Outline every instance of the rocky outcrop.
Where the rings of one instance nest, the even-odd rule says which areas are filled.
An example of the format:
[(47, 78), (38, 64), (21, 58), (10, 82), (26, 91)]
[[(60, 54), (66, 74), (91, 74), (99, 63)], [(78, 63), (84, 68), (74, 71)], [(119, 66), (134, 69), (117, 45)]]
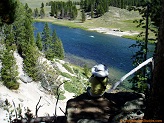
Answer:
[(144, 98), (142, 94), (127, 92), (120, 92), (116, 93), (105, 93), (103, 97), (92, 97), (85, 93), (75, 98), (68, 100), (67, 103), (66, 109), (67, 123), (113, 123), (120, 122), (120, 120), (135, 119), (142, 119), (143, 115), (144, 103)]
[(25, 75), (20, 75), (20, 80), (25, 83), (29, 83), (32, 82), (32, 79), (28, 76), (24, 74)]

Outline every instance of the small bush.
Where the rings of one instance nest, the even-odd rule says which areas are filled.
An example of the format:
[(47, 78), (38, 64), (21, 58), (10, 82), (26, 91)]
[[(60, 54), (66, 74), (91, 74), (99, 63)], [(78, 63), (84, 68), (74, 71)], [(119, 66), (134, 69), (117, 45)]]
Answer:
[(90, 75), (90, 70), (87, 65), (84, 65), (83, 71), (84, 69), (84, 74), (88, 79)]
[(61, 75), (67, 78), (71, 78), (73, 77), (69, 74), (65, 72), (61, 72)]
[(8, 88), (13, 90), (17, 90), (19, 87), (19, 83), (15, 82), (7, 82), (3, 84)]
[(64, 89), (71, 93), (77, 93), (77, 89), (75, 85), (74, 86), (72, 82), (66, 82), (64, 85)]
[(62, 65), (64, 66), (63, 67), (69, 72), (73, 74), (74, 72), (72, 68), (68, 66), (71, 66), (67, 63), (66, 63)]

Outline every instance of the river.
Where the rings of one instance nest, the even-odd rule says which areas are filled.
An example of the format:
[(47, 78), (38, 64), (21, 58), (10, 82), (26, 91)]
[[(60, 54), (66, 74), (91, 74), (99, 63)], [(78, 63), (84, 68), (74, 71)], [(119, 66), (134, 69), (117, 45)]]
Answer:
[[(71, 63), (82, 66), (85, 64), (90, 67), (98, 63), (102, 63), (107, 65), (110, 69), (109, 70), (109, 75), (114, 78), (118, 80), (119, 80), (121, 76), (133, 69), (131, 56), (132, 57), (138, 49), (130, 48), (128, 47), (130, 46), (136, 42), (136, 41), (129, 39), (122, 38), (117, 36), (109, 35), (96, 32), (86, 31), (81, 29), (65, 27), (66, 26), (61, 26), (49, 23), (48, 23), (51, 30), (51, 32), (55, 29), (58, 36), (61, 40), (62, 40), (65, 52), (65, 56), (66, 56), (65, 60), (70, 62)], [(35, 33), (36, 36), (37, 32), (42, 32), (44, 27), (45, 22), (36, 22), (35, 24), (34, 22), (35, 30), (34, 35)]]

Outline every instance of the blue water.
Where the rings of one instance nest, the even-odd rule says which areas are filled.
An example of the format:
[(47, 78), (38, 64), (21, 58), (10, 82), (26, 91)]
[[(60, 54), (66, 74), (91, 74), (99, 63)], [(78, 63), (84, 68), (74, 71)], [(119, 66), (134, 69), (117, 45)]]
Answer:
[[(128, 47), (135, 43), (135, 41), (133, 40), (123, 38), (116, 36), (98, 33), (96, 32), (87, 31), (80, 29), (75, 28), (71, 28), (63, 26), (56, 25), (49, 23), (49, 27), (52, 31), (53, 30), (55, 29), (58, 36), (62, 41), (66, 55), (66, 60), (73, 63), (81, 65), (82, 64), (95, 65), (93, 64), (101, 63), (105, 64), (110, 67), (112, 72), (118, 71), (124, 74), (128, 72), (135, 67), (132, 66), (132, 61), (131, 56), (139, 49), (130, 48)], [(36, 35), (37, 32), (42, 32), (44, 27), (45, 23), (41, 22), (36, 22), (35, 24), (34, 22), (35, 29), (36, 27), (34, 34)]]

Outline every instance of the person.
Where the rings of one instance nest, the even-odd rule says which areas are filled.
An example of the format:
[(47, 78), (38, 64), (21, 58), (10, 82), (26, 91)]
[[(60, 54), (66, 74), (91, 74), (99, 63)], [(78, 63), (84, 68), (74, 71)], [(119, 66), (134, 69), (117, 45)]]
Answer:
[(92, 74), (90, 78), (89, 79), (90, 84), (91, 82), (91, 87), (88, 87), (87, 90), (88, 94), (93, 97), (98, 97), (103, 96), (104, 92), (105, 94), (106, 87), (108, 83), (108, 74), (109, 74), (107, 66), (102, 64), (97, 64), (99, 65), (96, 65), (91, 68), (91, 72)]

